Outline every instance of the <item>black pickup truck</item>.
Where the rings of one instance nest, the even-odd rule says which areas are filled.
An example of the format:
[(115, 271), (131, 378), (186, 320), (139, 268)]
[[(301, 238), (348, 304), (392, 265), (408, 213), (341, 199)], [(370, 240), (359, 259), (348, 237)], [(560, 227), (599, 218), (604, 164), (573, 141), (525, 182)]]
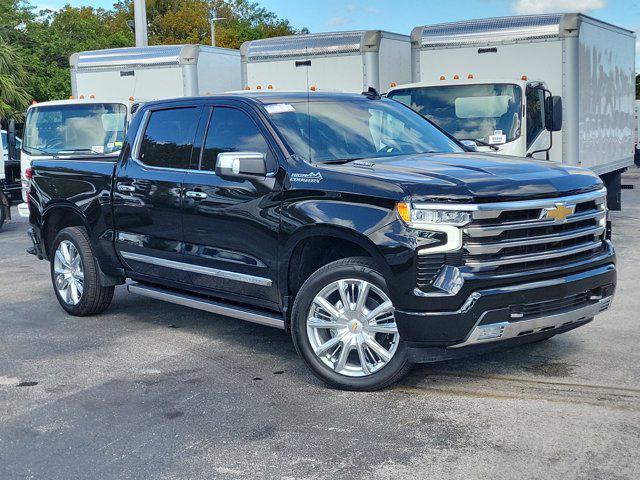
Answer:
[(610, 305), (616, 285), (615, 254), (610, 240), (605, 189), (597, 176), (584, 169), (466, 151), (465, 147), (403, 104), (376, 95), (257, 92), (155, 102), (144, 105), (133, 119), (118, 162), (88, 157), (34, 162), (29, 196), (32, 249), (39, 258), (50, 261), (54, 291), (62, 307), (72, 315), (94, 315), (107, 309), (116, 285), (126, 283), (130, 292), (290, 331), (297, 350), (314, 373), (333, 387), (357, 390), (379, 389), (401, 378), (413, 363), (436, 361), (542, 340), (586, 324)]

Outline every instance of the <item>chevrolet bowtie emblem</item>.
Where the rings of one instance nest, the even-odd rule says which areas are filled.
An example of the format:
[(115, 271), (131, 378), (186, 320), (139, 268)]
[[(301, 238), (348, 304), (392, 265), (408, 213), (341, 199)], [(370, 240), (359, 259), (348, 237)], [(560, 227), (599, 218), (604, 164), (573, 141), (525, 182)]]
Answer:
[(561, 203), (557, 203), (555, 207), (547, 208), (542, 210), (540, 219), (553, 220), (556, 222), (562, 222), (566, 220), (568, 216), (573, 214), (575, 211), (575, 205), (566, 205)]

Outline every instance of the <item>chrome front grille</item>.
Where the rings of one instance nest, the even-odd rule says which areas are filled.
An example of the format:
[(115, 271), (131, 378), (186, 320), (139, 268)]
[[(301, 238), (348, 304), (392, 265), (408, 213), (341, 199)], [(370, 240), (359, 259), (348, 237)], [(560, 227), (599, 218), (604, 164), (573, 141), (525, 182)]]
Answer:
[(560, 198), (476, 205), (472, 212), (472, 221), (463, 230), (463, 239), (462, 243), (464, 264), (470, 271), (477, 273), (518, 273), (587, 260), (605, 249), (604, 239), (606, 231), (606, 189), (600, 191)]

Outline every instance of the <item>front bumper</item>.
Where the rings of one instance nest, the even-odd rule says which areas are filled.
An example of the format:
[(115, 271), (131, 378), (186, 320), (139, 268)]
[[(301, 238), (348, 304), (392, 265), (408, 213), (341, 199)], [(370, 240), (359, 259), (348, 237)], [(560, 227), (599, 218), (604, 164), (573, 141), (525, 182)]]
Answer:
[(609, 306), (615, 290), (616, 280), (616, 269), (614, 264), (607, 264), (593, 269), (560, 277), (528, 283), (491, 288), (475, 291), (467, 299), (460, 309), (453, 311), (410, 311), (396, 310), (395, 315), (401, 337), (407, 342), (409, 347), (419, 348), (438, 347), (452, 347), (447, 350), (464, 350), (474, 345), (504, 341), (515, 338), (523, 339), (530, 335), (558, 333), (585, 323)]

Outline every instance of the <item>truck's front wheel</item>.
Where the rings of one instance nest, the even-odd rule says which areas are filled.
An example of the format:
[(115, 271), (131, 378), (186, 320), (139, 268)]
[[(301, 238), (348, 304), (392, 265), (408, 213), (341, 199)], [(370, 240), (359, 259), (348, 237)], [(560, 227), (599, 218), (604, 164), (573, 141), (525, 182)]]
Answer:
[(86, 316), (96, 314), (105, 310), (111, 302), (114, 294), (114, 287), (105, 287), (101, 285), (90, 242), (85, 229), (81, 227), (68, 227), (60, 231), (54, 240), (51, 252), (51, 275), (55, 294), (61, 306), (70, 314), (76, 316)]
[(335, 261), (323, 267), (310, 276), (297, 294), (292, 313), (292, 335), (296, 348), (307, 364), (320, 379), (334, 387), (343, 389), (369, 391), (383, 388), (402, 378), (411, 368), (405, 345), (400, 338), (394, 316), (394, 307), (389, 297), (386, 283), (376, 264), (369, 259), (357, 257)]

